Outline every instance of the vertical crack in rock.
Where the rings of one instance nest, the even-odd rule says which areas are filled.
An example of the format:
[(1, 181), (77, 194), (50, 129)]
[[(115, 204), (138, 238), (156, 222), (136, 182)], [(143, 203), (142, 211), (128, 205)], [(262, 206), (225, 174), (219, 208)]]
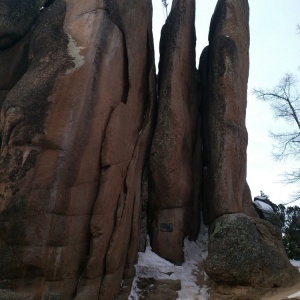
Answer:
[(124, 92), (122, 97), (122, 101), (125, 105), (127, 103), (128, 99), (128, 95), (130, 87), (129, 78), (130, 78), (129, 75), (128, 56), (126, 42), (125, 34), (124, 34), (123, 30), (121, 30), (122, 32), (124, 47), (124, 83), (123, 81), (124, 88)]

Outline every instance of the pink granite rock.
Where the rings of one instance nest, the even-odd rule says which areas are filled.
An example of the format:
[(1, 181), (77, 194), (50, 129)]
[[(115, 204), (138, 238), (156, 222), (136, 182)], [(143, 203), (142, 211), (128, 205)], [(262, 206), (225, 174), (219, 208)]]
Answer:
[[(193, 164), (200, 165), (200, 150), (197, 142), (200, 135), (197, 124), (199, 108), (199, 103), (196, 91), (195, 46), (195, 30), (194, 26), (195, 12), (195, 1), (173, 0), (172, 8), (162, 31), (160, 46), (159, 81), (159, 92), (157, 123), (151, 148), (150, 165), (150, 195), (152, 220), (151, 221), (151, 238), (153, 250), (161, 256), (173, 262), (178, 264), (183, 262), (183, 240), (192, 230), (192, 223), (197, 228), (193, 232), (195, 237), (199, 228), (200, 211), (199, 206), (199, 192), (200, 180), (195, 184), (195, 178), (199, 178), (201, 168), (193, 169)], [(192, 212), (194, 207), (198, 207), (198, 214), (193, 219)]]
[(203, 53), (201, 62), (203, 115), (204, 147), (204, 178), (206, 222), (210, 224), (217, 218), (225, 214), (231, 213), (244, 212), (252, 216), (253, 212), (250, 193), (243, 194), (246, 187), (246, 161), (247, 133), (245, 125), (245, 120), (247, 97), (247, 85), (249, 69), (249, 9), (247, 0), (235, 1), (219, 0), (211, 21), (209, 36), (209, 45)]
[[(11, 290), (23, 297), (30, 295), (36, 299), (59, 297), (63, 299), (113, 299), (119, 292), (122, 280), (132, 281), (138, 246), (141, 180), (146, 151), (150, 141), (150, 133), (155, 95), (155, 76), (151, 26), (151, 1), (91, 1), (57, 0), (43, 10), (22, 39), (12, 46), (13, 53), (8, 53), (11, 49), (1, 50), (0, 59), (10, 56), (25, 57), (17, 60), (12, 74), (8, 64), (1, 71), (1, 78), (11, 78), (3, 87), (0, 125), (1, 131), (0, 182), (0, 251), (1, 255), (0, 288), (3, 293)], [(27, 66), (22, 65), (26, 57)]]

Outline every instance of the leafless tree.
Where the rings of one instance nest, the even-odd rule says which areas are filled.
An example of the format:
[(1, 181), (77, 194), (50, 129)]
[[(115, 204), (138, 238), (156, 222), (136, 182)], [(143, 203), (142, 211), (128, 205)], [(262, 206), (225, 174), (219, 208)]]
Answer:
[(278, 133), (271, 133), (271, 135), (277, 142), (275, 157), (281, 159), (287, 156), (300, 156), (300, 96), (297, 90), (297, 80), (293, 74), (286, 74), (277, 86), (271, 90), (254, 89), (253, 92), (255, 96), (259, 99), (269, 102), (273, 110), (275, 117), (282, 119), (295, 127), (294, 131)]
[(169, 2), (166, 0), (160, 0), (162, 1), (162, 5), (164, 6), (166, 14), (166, 18), (168, 15), (168, 8)]
[[(296, 76), (288, 73), (284, 76), (276, 87), (270, 90), (254, 89), (253, 93), (257, 98), (270, 103), (276, 118), (284, 120), (290, 125), (289, 130), (277, 133), (271, 132), (270, 134), (276, 142), (273, 153), (276, 159), (280, 160), (289, 156), (300, 160), (300, 93), (298, 89), (299, 85)], [(300, 183), (300, 168), (290, 171), (284, 174), (286, 183)], [(300, 199), (300, 190), (295, 196), (295, 200)]]

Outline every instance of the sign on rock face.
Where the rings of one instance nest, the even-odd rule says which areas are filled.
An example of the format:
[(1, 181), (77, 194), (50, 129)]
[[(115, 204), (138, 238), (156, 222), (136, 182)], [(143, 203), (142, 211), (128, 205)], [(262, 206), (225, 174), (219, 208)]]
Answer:
[(173, 232), (173, 224), (171, 223), (161, 223), (160, 226), (160, 231), (163, 232)]

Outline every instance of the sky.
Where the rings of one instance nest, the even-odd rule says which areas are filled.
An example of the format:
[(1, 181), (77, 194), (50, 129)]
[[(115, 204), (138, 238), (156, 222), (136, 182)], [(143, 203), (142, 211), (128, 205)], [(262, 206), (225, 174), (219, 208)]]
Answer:
[[(286, 124), (274, 118), (273, 113), (268, 103), (256, 99), (252, 92), (253, 88), (261, 88), (265, 89), (274, 87), (287, 72), (297, 74), (300, 81), (300, 72), (296, 70), (300, 65), (300, 35), (296, 31), (296, 27), (300, 22), (300, 0), (249, 0), (250, 12), (250, 69), (248, 85), (248, 95), (246, 125), (248, 130), (247, 169), (247, 180), (252, 193), (252, 197), (259, 195), (261, 190), (269, 196), (271, 200), (277, 204), (289, 202), (290, 196), (298, 189), (296, 185), (284, 184), (281, 174), (298, 166), (300, 162), (290, 159), (278, 162), (272, 156), (274, 141), (269, 135), (269, 131), (278, 132), (285, 128), (289, 128)], [(217, 0), (196, 0), (196, 31), (197, 35), (196, 58), (196, 67), (202, 50), (208, 43), (208, 34), (210, 19), (213, 13)], [(165, 13), (160, 0), (153, 0), (153, 25), (155, 52), (158, 61), (160, 28), (165, 21)], [(300, 201), (289, 204), (300, 206)]]

